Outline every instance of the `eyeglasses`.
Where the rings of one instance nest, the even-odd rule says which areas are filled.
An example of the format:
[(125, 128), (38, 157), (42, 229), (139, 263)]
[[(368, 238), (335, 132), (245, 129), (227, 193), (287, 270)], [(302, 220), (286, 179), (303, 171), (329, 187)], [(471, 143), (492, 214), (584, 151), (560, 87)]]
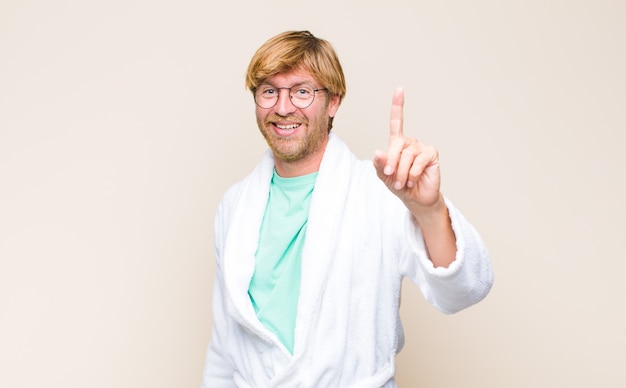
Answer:
[(275, 106), (279, 98), (279, 94), (281, 89), (289, 90), (289, 95), (291, 103), (297, 108), (304, 109), (310, 106), (313, 102), (315, 98), (315, 93), (319, 91), (326, 90), (325, 88), (314, 89), (313, 87), (306, 85), (297, 85), (290, 88), (286, 87), (276, 87), (265, 84), (254, 89), (254, 98), (255, 102), (260, 108), (269, 109)]

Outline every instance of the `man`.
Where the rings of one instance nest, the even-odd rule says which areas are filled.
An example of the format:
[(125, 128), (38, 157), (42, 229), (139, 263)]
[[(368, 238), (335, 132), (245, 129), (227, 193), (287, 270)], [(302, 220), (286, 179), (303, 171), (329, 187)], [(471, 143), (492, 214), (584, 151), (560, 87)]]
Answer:
[(213, 300), (214, 325), (204, 372), (203, 387), (394, 387), (395, 357), (403, 345), (403, 333), (399, 318), (399, 300), (403, 276), (415, 282), (429, 302), (444, 313), (454, 313), (479, 301), (487, 295), (493, 280), (488, 254), (476, 231), (440, 192), (440, 174), (437, 150), (403, 135), (403, 90), (396, 90), (392, 102), (388, 152), (377, 151), (373, 161), (359, 161), (331, 130), (333, 119), (346, 92), (343, 71), (331, 44), (306, 32), (289, 32), (272, 37), (255, 53), (247, 70), (246, 85), (255, 97), (257, 124), (270, 149), (251, 174), (226, 192), (217, 211), (215, 229), (217, 264)]

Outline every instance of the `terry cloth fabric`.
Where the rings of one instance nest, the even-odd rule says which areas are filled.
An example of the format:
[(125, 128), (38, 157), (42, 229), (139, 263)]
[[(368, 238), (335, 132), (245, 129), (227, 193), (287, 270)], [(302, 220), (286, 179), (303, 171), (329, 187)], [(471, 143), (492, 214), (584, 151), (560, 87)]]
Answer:
[(268, 151), (250, 175), (227, 191), (217, 211), (215, 232), (216, 254), (216, 271), (213, 298), (213, 334), (207, 353), (203, 383), (203, 387), (394, 387), (395, 357), (403, 344), (403, 332), (399, 317), (400, 294), (402, 279), (407, 277), (418, 285), (426, 300), (444, 313), (455, 313), (479, 301), (487, 295), (493, 280), (488, 253), (477, 233), (450, 201), (446, 200), (457, 244), (456, 260), (447, 268), (434, 268), (428, 257), (420, 229), (402, 202), (387, 189), (377, 176), (371, 161), (359, 161), (336, 135), (331, 133), (319, 171), (311, 203), (301, 266), (301, 283), (292, 355), (277, 337), (258, 320), (247, 292), (253, 274), (260, 227), (265, 209), (274, 165), (272, 154)]

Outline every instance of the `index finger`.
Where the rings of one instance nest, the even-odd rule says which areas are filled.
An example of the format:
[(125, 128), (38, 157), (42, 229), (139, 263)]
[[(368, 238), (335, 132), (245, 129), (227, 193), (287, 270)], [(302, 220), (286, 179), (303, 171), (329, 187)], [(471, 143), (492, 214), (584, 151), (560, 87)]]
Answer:
[(395, 91), (393, 96), (391, 109), (390, 122), (390, 138), (392, 137), (403, 136), (403, 115), (404, 93), (402, 87), (398, 87)]

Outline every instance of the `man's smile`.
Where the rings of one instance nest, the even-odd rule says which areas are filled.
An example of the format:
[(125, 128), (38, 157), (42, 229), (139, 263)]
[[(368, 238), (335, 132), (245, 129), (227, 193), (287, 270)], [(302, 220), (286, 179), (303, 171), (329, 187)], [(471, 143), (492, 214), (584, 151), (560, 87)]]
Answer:
[(302, 124), (296, 123), (286, 124), (282, 124), (274, 123), (275, 124), (273, 125), (282, 130), (292, 130), (297, 128)]

